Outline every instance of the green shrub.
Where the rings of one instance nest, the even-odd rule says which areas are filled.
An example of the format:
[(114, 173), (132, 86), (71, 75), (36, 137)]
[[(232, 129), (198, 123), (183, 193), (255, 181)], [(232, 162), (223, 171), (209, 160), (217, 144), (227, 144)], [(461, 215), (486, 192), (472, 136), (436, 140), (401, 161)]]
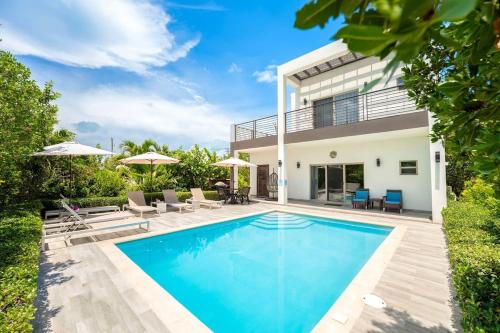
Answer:
[(460, 197), (461, 201), (475, 204), (481, 206), (485, 207), (492, 210), (496, 213), (500, 211), (499, 207), (500, 203), (500, 200), (496, 198), (495, 193), (493, 186), (480, 179), (476, 179), (469, 181), (465, 182), (465, 188)]
[(33, 320), (35, 311), (34, 302), (36, 295), (39, 258), (40, 251), (39, 246), (42, 222), (39, 214), (41, 205), (19, 205), (7, 207), (0, 215), (0, 332), (32, 332), (31, 320)]
[[(443, 210), (444, 226), (448, 241), (449, 254), (452, 271), (452, 278), (462, 312), (462, 326), (466, 332), (499, 332), (500, 326), (498, 319), (498, 312), (500, 308), (499, 278), (500, 268), (500, 253), (498, 245), (500, 222), (495, 210), (483, 205), (476, 204), (479, 202), (491, 202), (488, 195), (484, 195), (484, 187), (476, 185), (475, 189), (470, 188), (461, 202), (449, 202), (449, 206)], [(482, 194), (478, 194), (480, 188)]]
[[(72, 204), (75, 204), (83, 208), (88, 207), (104, 206), (115, 205), (121, 207), (128, 202), (127, 195), (111, 197), (97, 197), (77, 198), (73, 198), (70, 200)], [(41, 200), (44, 210), (48, 210), (57, 209), (60, 207), (60, 200), (47, 199), (45, 200)], [(157, 199), (163, 200), (163, 196), (162, 192), (155, 192), (151, 193), (145, 193), (145, 197), (147, 204)], [(178, 199), (182, 202), (191, 197), (191, 192), (177, 192)], [(204, 191), (204, 196), (208, 199), (216, 200), (218, 197), (216, 191)]]
[(111, 197), (116, 196), (122, 193), (126, 186), (125, 180), (116, 172), (108, 170), (98, 170), (92, 175), (90, 189), (90, 193), (96, 196)]

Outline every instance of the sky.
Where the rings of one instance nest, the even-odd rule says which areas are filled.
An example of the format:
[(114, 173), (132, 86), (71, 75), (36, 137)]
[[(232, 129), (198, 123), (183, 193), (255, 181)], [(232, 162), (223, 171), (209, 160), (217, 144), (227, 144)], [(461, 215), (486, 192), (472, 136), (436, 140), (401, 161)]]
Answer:
[(225, 0), (173, 1), (141, 0), (2, 0), (0, 6), (0, 49), (13, 53), (17, 59), (31, 69), (33, 78), (41, 84), (51, 81), (61, 96), (57, 101), (59, 108), (59, 128), (67, 128), (76, 133), (78, 142), (110, 148), (111, 137), (115, 143), (115, 150), (121, 141), (127, 139), (138, 141), (150, 138), (174, 148), (191, 148), (195, 143), (219, 151), (228, 149), (231, 124), (246, 121), (276, 113), (276, 66), (329, 43), (340, 22), (332, 22), (323, 30), (318, 28), (304, 31), (293, 28), (295, 13), (306, 2), (295, 0)]

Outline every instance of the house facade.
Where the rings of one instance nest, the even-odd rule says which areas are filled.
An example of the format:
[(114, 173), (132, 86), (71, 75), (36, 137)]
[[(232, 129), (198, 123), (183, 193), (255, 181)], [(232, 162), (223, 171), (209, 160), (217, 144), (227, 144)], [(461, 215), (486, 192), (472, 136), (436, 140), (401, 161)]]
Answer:
[(441, 221), (441, 209), (446, 205), (446, 183), (444, 149), (441, 142), (431, 143), (429, 136), (433, 120), (429, 111), (417, 109), (409, 98), (400, 78), (402, 74), (398, 69), (389, 82), (385, 79), (366, 93), (361, 91), (372, 80), (382, 77), (387, 61), (351, 53), (341, 41), (337, 41), (277, 67), (277, 114), (267, 117), (233, 125), (231, 129), (231, 152), (235, 157), (240, 152), (249, 153), (251, 163), (258, 165), (250, 170), (251, 195), (268, 198), (270, 174), (277, 175), (277, 199), (280, 204), (287, 204), (289, 199), (310, 200), (331, 205), (349, 205), (353, 194), (357, 188), (369, 188), (371, 198), (382, 198), (388, 189), (401, 190), (403, 198), (403, 209), (428, 212), (437, 223)]

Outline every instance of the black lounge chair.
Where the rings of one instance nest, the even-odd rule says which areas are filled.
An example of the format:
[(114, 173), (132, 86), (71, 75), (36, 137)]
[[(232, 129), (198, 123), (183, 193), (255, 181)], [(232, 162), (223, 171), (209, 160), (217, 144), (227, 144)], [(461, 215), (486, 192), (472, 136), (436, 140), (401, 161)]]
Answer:
[(249, 196), (250, 188), (251, 187), (243, 187), (238, 190), (238, 197), (240, 198), (241, 204), (243, 204), (245, 200), (246, 200), (249, 205), (250, 201)]

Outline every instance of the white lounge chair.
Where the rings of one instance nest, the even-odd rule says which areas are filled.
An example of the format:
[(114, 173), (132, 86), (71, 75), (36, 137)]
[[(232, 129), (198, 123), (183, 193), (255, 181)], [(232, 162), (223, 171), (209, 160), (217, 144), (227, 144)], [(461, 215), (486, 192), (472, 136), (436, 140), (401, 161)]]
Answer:
[(210, 208), (211, 209), (214, 207), (222, 207), (222, 205), (223, 201), (218, 201), (206, 199), (201, 188), (192, 188), (191, 191), (192, 194), (192, 198), (185, 201), (188, 203), (193, 203), (193, 201), (199, 202), (201, 206), (206, 206)]
[[(120, 207), (116, 205), (110, 205), (108, 206), (104, 206), (81, 208), (76, 212), (80, 215), (85, 215), (98, 213), (113, 212), (120, 212)], [(49, 210), (45, 211), (45, 221), (50, 217), (56, 217), (61, 218), (70, 214), (66, 209), (62, 208), (61, 209)], [(67, 202), (69, 202), (67, 198), (60, 193), (60, 197)]]
[(122, 220), (136, 216), (130, 212), (126, 211), (122, 212), (99, 215), (89, 217), (81, 216), (64, 202), (64, 200), (61, 200), (62, 207), (70, 214), (60, 222), (49, 221), (45, 223), (43, 227), (41, 247), (43, 252), (46, 239), (64, 237), (64, 241), (67, 242), (72, 236), (80, 234), (88, 234), (95, 241), (97, 240), (93, 234), (106, 230), (121, 228), (125, 228), (133, 226), (138, 226), (141, 230), (144, 223), (146, 226), (146, 230), (149, 231), (150, 227), (150, 222), (146, 220), (143, 220), (130, 223), (122, 223), (101, 227), (93, 228), (91, 224)]
[(183, 203), (178, 200), (175, 190), (171, 189), (167, 189), (169, 190), (162, 190), (163, 194), (166, 205), (175, 208), (177, 208), (181, 213), (183, 209), (186, 210), (193, 210), (193, 205), (189, 203)]
[(145, 213), (152, 212), (157, 213), (157, 208), (152, 207), (147, 205), (145, 199), (143, 191), (133, 191), (127, 193), (128, 199), (128, 204), (124, 205), (124, 209), (127, 209), (138, 212), (140, 213), (140, 217), (143, 217), (143, 213)]

